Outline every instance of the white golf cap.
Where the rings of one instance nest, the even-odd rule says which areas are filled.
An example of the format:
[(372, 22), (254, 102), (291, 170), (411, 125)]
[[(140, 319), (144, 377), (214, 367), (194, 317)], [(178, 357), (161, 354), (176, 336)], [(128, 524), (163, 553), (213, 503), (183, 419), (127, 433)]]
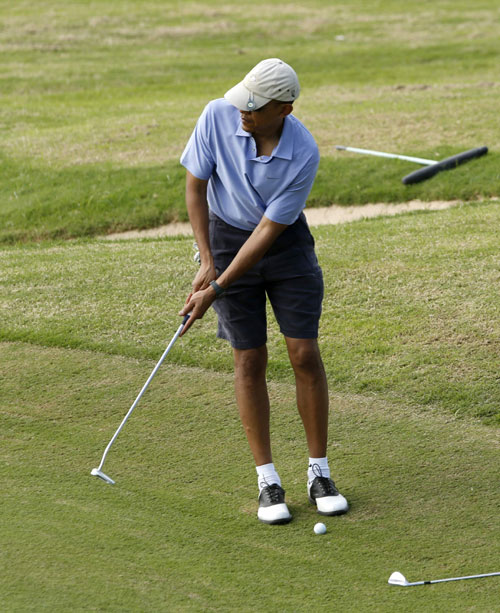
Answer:
[(270, 58), (260, 62), (247, 74), (243, 80), (225, 93), (224, 98), (240, 110), (249, 111), (257, 110), (272, 100), (287, 102), (293, 102), (298, 98), (300, 91), (298, 78), (293, 68), (278, 58)]

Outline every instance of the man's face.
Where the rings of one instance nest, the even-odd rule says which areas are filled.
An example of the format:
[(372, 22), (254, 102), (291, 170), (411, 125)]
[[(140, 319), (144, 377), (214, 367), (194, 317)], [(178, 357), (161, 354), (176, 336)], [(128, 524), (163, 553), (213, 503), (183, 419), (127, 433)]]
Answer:
[(292, 105), (284, 102), (276, 101), (272, 100), (261, 108), (255, 111), (244, 111), (240, 110), (241, 121), (243, 130), (252, 134), (265, 136), (274, 134), (281, 127), (284, 117), (290, 113), (293, 109)]

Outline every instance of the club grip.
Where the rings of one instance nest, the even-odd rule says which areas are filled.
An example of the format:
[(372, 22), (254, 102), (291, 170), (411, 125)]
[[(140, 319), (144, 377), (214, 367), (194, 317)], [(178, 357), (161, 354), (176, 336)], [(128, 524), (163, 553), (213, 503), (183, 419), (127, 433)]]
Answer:
[(182, 325), (185, 325), (187, 322), (191, 314), (192, 313), (189, 313), (185, 315), (182, 321)]
[(417, 170), (409, 174), (402, 179), (403, 184), (407, 185), (420, 182), (430, 178), (442, 170), (447, 170), (452, 169), (472, 159), (480, 157), (484, 155), (488, 152), (488, 147), (484, 146), (484, 147), (475, 148), (455, 155), (447, 158), (437, 163)]
[(423, 181), (432, 177), (438, 173), (441, 169), (438, 164), (434, 164), (422, 168), (415, 171), (405, 176), (402, 180), (403, 184), (407, 185), (417, 183)]
[(450, 157), (443, 160), (438, 163), (442, 170), (446, 170), (454, 168), (468, 161), (468, 160), (480, 157), (484, 155), (488, 152), (488, 147), (482, 147), (478, 148), (475, 148)]

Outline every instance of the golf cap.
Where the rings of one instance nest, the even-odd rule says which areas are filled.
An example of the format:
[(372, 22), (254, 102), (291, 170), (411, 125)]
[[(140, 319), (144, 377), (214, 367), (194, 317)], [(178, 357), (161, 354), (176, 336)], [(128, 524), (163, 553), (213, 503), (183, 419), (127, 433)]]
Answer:
[(260, 62), (247, 74), (243, 80), (225, 93), (224, 98), (240, 110), (247, 111), (256, 111), (272, 100), (287, 102), (293, 102), (298, 98), (300, 91), (298, 78), (293, 68), (278, 58), (270, 58)]

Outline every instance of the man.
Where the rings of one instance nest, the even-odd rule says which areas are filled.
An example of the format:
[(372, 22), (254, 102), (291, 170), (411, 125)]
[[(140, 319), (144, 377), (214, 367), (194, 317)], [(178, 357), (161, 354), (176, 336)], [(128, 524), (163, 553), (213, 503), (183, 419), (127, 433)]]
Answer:
[(326, 377), (317, 342), (319, 320), (323, 295), (323, 278), (314, 250), (314, 242), (302, 212), (315, 177), (319, 161), (318, 148), (311, 134), (291, 113), (300, 90), (296, 72), (288, 65), (275, 57), (258, 63), (239, 84), (206, 106), (182, 155), (181, 162), (187, 169), (186, 192), (187, 209), (201, 258), (201, 265), (180, 315), (191, 314), (183, 333), (213, 304), (218, 316), (218, 336), (229, 341), (233, 348), (236, 398), (242, 423), (256, 464), (259, 490), (258, 518), (269, 525), (291, 521), (280, 479), (272, 460), (269, 426), (270, 406), (266, 382), (267, 353), (266, 344), (266, 294), (269, 299), (284, 337), (296, 380), (298, 409), (304, 425), (309, 452), (307, 493), (321, 515), (336, 515), (347, 512), (348, 505), (331, 480), (327, 459), (328, 393)]

